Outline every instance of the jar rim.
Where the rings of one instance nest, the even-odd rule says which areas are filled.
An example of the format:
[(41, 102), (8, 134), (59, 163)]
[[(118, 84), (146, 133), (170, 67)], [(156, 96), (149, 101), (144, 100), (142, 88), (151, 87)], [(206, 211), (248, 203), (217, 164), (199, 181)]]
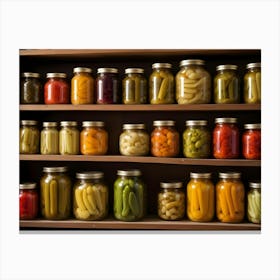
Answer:
[(142, 174), (140, 170), (138, 169), (127, 169), (123, 170), (117, 170), (117, 175), (122, 176), (141, 176)]
[(206, 126), (208, 122), (206, 121), (208, 120), (187, 120), (185, 123), (186, 126), (196, 126), (194, 125)]
[(202, 173), (190, 172), (190, 178), (193, 179), (210, 179), (212, 175), (211, 173)]
[(123, 128), (124, 130), (127, 129), (144, 129), (146, 128), (145, 124), (141, 123), (139, 124), (123, 124)]
[(235, 123), (237, 122), (237, 118), (234, 118), (228, 117), (226, 118), (215, 118), (215, 123)]
[(178, 181), (168, 181), (164, 182), (160, 182), (160, 187), (164, 189), (170, 188), (175, 189), (181, 188), (183, 187), (183, 183)]
[(200, 59), (186, 59), (188, 60), (184, 60), (180, 61), (179, 66), (182, 67), (180, 66), (195, 65), (205, 65), (205, 61)]
[(152, 69), (161, 68), (168, 68), (168, 69), (172, 68), (172, 64), (168, 63), (153, 63), (152, 65)]
[(155, 120), (157, 121), (153, 121), (153, 126), (173, 126), (175, 125), (175, 121), (171, 120)]
[(118, 73), (118, 69), (116, 68), (98, 68), (97, 71), (98, 75), (100, 73)]
[(40, 78), (40, 74), (39, 73), (31, 72), (23, 72), (21, 75), (21, 77), (29, 77), (36, 78)]
[(92, 69), (87, 67), (76, 67), (74, 68), (73, 69), (73, 73), (78, 73), (83, 72), (88, 73), (92, 73)]
[(256, 62), (254, 63), (250, 63), (246, 65), (246, 69), (255, 68), (261, 68), (261, 62)]
[(60, 124), (60, 126), (64, 127), (69, 126), (77, 126), (77, 121), (61, 121)]
[(134, 74), (132, 73), (138, 74), (142, 74), (144, 73), (144, 69), (142, 68), (126, 68), (125, 70), (125, 74), (131, 74), (129, 73)]
[(43, 122), (43, 127), (57, 127), (57, 122)]
[(47, 73), (46, 76), (46, 78), (66, 78), (67, 77), (66, 73)]
[(35, 120), (21, 120), (21, 124), (24, 125), (29, 125), (34, 126), (38, 124), (39, 123)]
[(233, 179), (237, 179), (241, 177), (241, 173), (239, 172), (220, 172), (219, 174), (219, 178), (224, 179), (228, 179), (232, 178)]
[(104, 173), (99, 171), (87, 171), (85, 172), (80, 172), (76, 173), (76, 178), (79, 179), (102, 179), (104, 177)]
[(26, 189), (35, 189), (37, 184), (35, 183), (37, 182), (24, 182), (26, 183), (22, 183), (19, 185), (19, 189), (23, 190)]
[(237, 70), (238, 68), (238, 66), (236, 65), (227, 64), (225, 65), (218, 65), (216, 68), (217, 71), (224, 70)]
[(256, 123), (254, 124), (244, 124), (244, 128), (247, 129), (261, 129), (261, 124), (260, 123)]
[(261, 182), (249, 182), (249, 187), (252, 188), (260, 189), (261, 187)]
[(65, 172), (69, 169), (68, 168), (67, 166), (63, 166), (61, 167), (43, 167), (43, 172), (53, 173), (58, 172)]
[(105, 123), (102, 121), (83, 121), (82, 123), (82, 127), (104, 127)]

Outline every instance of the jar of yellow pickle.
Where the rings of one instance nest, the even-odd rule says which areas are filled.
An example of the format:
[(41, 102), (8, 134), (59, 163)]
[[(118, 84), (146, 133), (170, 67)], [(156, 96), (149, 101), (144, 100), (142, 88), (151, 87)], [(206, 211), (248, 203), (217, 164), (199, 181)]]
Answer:
[(80, 148), (79, 142), (80, 138), (80, 133), (77, 127), (77, 122), (75, 121), (64, 121), (60, 122), (60, 124), (61, 128), (59, 134), (59, 153), (63, 155), (74, 155), (79, 154)]
[(59, 150), (59, 134), (57, 128), (57, 123), (55, 122), (43, 122), (43, 130), (41, 131), (41, 135), (40, 148), (41, 154), (58, 154)]
[(261, 222), (261, 183), (259, 182), (250, 182), (249, 185), (249, 190), (247, 194), (247, 217), (250, 222), (260, 224)]
[(35, 154), (39, 152), (39, 143), (40, 133), (37, 126), (37, 121), (33, 120), (23, 120), (19, 123), (21, 123), (20, 132), (20, 137), (19, 141), (20, 151), (21, 154)]

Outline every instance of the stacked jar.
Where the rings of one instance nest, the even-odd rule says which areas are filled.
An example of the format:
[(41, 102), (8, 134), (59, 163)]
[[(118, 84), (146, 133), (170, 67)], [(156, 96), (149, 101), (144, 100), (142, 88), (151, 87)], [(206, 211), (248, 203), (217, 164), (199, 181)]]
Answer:
[(244, 87), (243, 91), (244, 101), (246, 103), (253, 104), (257, 104), (261, 103), (261, 63), (250, 63), (246, 65), (247, 71), (245, 75), (244, 76)]
[(41, 132), (41, 143), (40, 148), (41, 154), (58, 154), (59, 150), (59, 134), (57, 128), (57, 123), (55, 122), (43, 122), (43, 129)]
[(19, 141), (20, 151), (21, 154), (35, 154), (39, 152), (39, 148), (40, 134), (39, 130), (37, 126), (38, 122), (34, 120), (23, 120), (19, 123), (21, 123), (20, 132), (20, 137)]
[(245, 131), (243, 132), (242, 139), (242, 151), (244, 158), (253, 160), (254, 159), (260, 159), (261, 157), (261, 124), (257, 123), (258, 124), (244, 124)]
[(62, 155), (75, 155), (79, 154), (80, 148), (79, 139), (80, 141), (80, 135), (79, 131), (77, 127), (77, 122), (75, 121), (63, 121), (59, 123), (61, 127), (59, 134), (59, 153)]
[(37, 73), (26, 72), (21, 74), (20, 93), (20, 100), (22, 104), (38, 104), (42, 102), (42, 85), (40, 81), (40, 75), (41, 74)]

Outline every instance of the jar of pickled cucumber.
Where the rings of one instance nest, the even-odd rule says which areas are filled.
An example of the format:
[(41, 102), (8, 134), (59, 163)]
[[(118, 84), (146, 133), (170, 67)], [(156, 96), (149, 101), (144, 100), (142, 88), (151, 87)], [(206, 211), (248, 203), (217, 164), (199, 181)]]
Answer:
[(43, 170), (44, 173), (40, 181), (41, 207), (41, 213), (44, 218), (52, 220), (65, 219), (70, 217), (71, 213), (71, 197), (72, 191), (71, 186), (71, 182), (70, 178), (67, 174), (68, 167), (44, 167)]
[(75, 67), (73, 70), (74, 75), (71, 80), (71, 103), (75, 105), (86, 104), (93, 104), (94, 102), (94, 79), (91, 74), (92, 73), (92, 69), (91, 68), (83, 67)]
[(58, 154), (59, 150), (59, 134), (57, 128), (57, 123), (55, 122), (43, 122), (43, 129), (41, 132), (40, 150), (41, 154)]
[(249, 190), (247, 194), (247, 217), (250, 222), (260, 224), (261, 222), (261, 183), (259, 182), (250, 182), (249, 185)]
[(190, 59), (186, 60), (182, 60), (180, 63), (180, 70), (176, 76), (176, 99), (178, 104), (189, 104), (210, 103), (211, 97), (211, 78), (209, 73), (204, 67), (205, 63), (204, 60), (196, 59)]
[(185, 191), (184, 191), (182, 182), (161, 182), (160, 185), (161, 189), (158, 195), (158, 215), (161, 219), (168, 220), (179, 220), (183, 218), (185, 214)]
[(120, 136), (119, 140), (119, 144), (120, 152), (122, 155), (129, 156), (144, 156), (148, 154), (149, 152), (149, 145), (150, 139), (149, 135), (146, 130), (145, 124), (124, 124), (123, 127), (123, 131)]
[(69, 102), (70, 96), (69, 91), (69, 85), (66, 79), (67, 75), (64, 73), (47, 73), (46, 77), (47, 81), (44, 86), (44, 100), (45, 104), (68, 104)]
[(233, 223), (237, 223), (242, 222), (244, 218), (245, 204), (244, 200), (245, 198), (245, 191), (244, 186), (241, 180), (241, 173), (235, 172), (229, 172), (227, 173), (219, 173), (219, 180), (216, 186), (216, 215), (219, 221), (224, 222)]
[(80, 150), (82, 154), (87, 155), (104, 155), (107, 153), (108, 149), (108, 134), (106, 130), (105, 131), (105, 126), (104, 122), (100, 121), (83, 121), (82, 125), (83, 129), (80, 134)]
[(240, 103), (239, 85), (239, 81), (236, 70), (239, 68), (235, 65), (220, 65), (216, 67), (217, 73), (217, 74), (214, 79), (214, 102), (218, 104), (227, 104)]
[(61, 128), (59, 132), (59, 153), (63, 155), (75, 155), (79, 154), (80, 148), (80, 133), (77, 127), (77, 122), (75, 121), (61, 121), (60, 124)]
[(40, 81), (40, 75), (41, 74), (37, 73), (26, 72), (21, 74), (20, 94), (20, 98), (21, 104), (36, 104), (41, 103), (42, 99), (42, 85)]
[(247, 71), (245, 75), (244, 76), (244, 85), (243, 94), (244, 102), (246, 103), (257, 104), (261, 103), (261, 63), (250, 63), (246, 65)]
[(20, 142), (19, 140), (20, 152), (22, 154), (34, 154), (39, 153), (39, 142), (40, 134), (39, 130), (37, 126), (38, 122), (34, 120), (23, 120), (19, 123), (21, 123), (20, 132)]
[(153, 122), (154, 129), (153, 130), (151, 134), (151, 153), (153, 156), (160, 157), (176, 157), (179, 153), (179, 134), (176, 129), (175, 126), (175, 121), (169, 120), (158, 120)]
[(96, 103), (99, 104), (115, 104), (119, 103), (120, 99), (119, 94), (118, 69), (114, 68), (97, 68), (96, 89), (97, 99)]
[(212, 220), (214, 216), (215, 212), (215, 201), (214, 190), (215, 188), (211, 180), (211, 173), (194, 173), (190, 172), (190, 180), (187, 185), (187, 214), (188, 218), (192, 221), (201, 222), (208, 222)]
[(242, 151), (244, 158), (249, 159), (261, 159), (261, 125), (262, 124), (259, 123), (255, 124), (244, 124), (244, 127), (245, 131), (243, 132), (242, 139)]
[(237, 126), (237, 119), (235, 118), (216, 118), (215, 121), (216, 125), (213, 132), (213, 156), (217, 159), (227, 159), (238, 158), (239, 156), (239, 130)]
[(118, 170), (117, 173), (118, 177), (114, 183), (114, 215), (116, 219), (124, 221), (136, 221), (141, 219), (145, 216), (146, 212), (146, 188), (142, 180), (141, 175), (141, 171), (137, 169), (132, 169), (130, 170)]
[(129, 68), (125, 69), (125, 77), (122, 82), (123, 91), (122, 92), (122, 103), (127, 104), (143, 104), (147, 103), (147, 81), (144, 75), (144, 69), (140, 68)]
[(168, 63), (154, 63), (152, 66), (153, 71), (150, 76), (149, 79), (149, 95), (150, 103), (153, 104), (171, 104), (175, 103), (174, 84), (174, 77), (171, 71), (172, 65)]
[(185, 157), (190, 158), (206, 158), (210, 156), (211, 146), (211, 136), (209, 131), (207, 128), (207, 121), (205, 120), (189, 120), (187, 121), (186, 122), (186, 129), (183, 134), (183, 152)]
[(108, 212), (108, 196), (109, 198), (108, 188), (103, 181), (104, 176), (103, 172), (92, 171), (90, 172), (76, 173), (76, 182), (73, 189), (73, 211), (76, 218), (80, 220), (102, 220), (107, 216)]

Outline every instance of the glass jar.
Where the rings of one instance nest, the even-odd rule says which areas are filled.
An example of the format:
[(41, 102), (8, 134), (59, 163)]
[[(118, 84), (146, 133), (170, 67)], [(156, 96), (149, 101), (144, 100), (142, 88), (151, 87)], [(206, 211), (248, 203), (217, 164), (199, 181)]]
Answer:
[(244, 88), (243, 92), (244, 102), (246, 103), (257, 104), (261, 103), (261, 63), (250, 63), (246, 65), (247, 71), (245, 75), (244, 76)]
[(207, 121), (205, 120), (190, 120), (186, 121), (186, 129), (183, 133), (183, 152), (185, 157), (190, 158), (206, 158), (210, 156), (211, 146), (211, 136), (209, 131), (206, 126), (207, 126)]
[(139, 220), (145, 216), (146, 210), (146, 189), (144, 184), (141, 178), (141, 171), (137, 169), (133, 169), (131, 170), (118, 170), (117, 173), (118, 177), (114, 183), (114, 215), (116, 219), (124, 221), (135, 221)]
[(242, 136), (242, 151), (244, 158), (249, 159), (261, 159), (261, 124), (259, 123), (257, 124), (244, 124), (245, 131), (244, 132)]
[(257, 182), (250, 182), (249, 185), (249, 190), (247, 194), (247, 217), (250, 222), (260, 224), (261, 222), (261, 183)]
[(65, 219), (70, 217), (71, 211), (71, 181), (67, 173), (67, 167), (44, 167), (43, 170), (44, 173), (40, 181), (41, 207), (41, 213), (44, 218), (52, 220)]
[(245, 191), (244, 186), (240, 179), (241, 175), (240, 173), (232, 172), (227, 173), (219, 173), (219, 180), (216, 186), (216, 214), (219, 221), (224, 222), (234, 223), (234, 222), (238, 223), (243, 221), (244, 217), (244, 212), (245, 204), (244, 206)]
[(172, 104), (175, 102), (174, 87), (174, 77), (172, 73), (171, 72), (172, 65), (168, 63), (154, 63), (152, 66), (153, 71), (150, 76), (149, 79), (149, 95), (150, 103), (153, 104)]
[(119, 92), (118, 69), (114, 68), (98, 68), (97, 70), (96, 89), (97, 99), (96, 103), (99, 104), (117, 104), (119, 101)]
[(38, 192), (36, 188), (36, 183), (30, 182), (28, 183), (24, 183), (19, 185), (19, 213), (20, 219), (33, 219), (37, 218), (38, 214), (38, 205), (39, 201)]
[(20, 98), (21, 104), (37, 104), (41, 103), (42, 99), (41, 95), (42, 93), (42, 85), (40, 81), (40, 75), (41, 74), (37, 73), (26, 72), (21, 74), (21, 80), (20, 93)]
[(80, 148), (80, 142), (79, 144), (80, 137), (80, 133), (77, 127), (77, 122), (75, 121), (61, 121), (60, 124), (61, 128), (59, 132), (59, 153), (62, 155), (75, 155), (79, 154)]
[(104, 127), (104, 122), (100, 121), (85, 121), (82, 123), (83, 129), (80, 134), (80, 150), (82, 154), (87, 155), (104, 155), (107, 153), (108, 149), (108, 134)]
[(76, 182), (73, 189), (73, 211), (76, 218), (80, 220), (102, 220), (107, 216), (108, 212), (108, 198), (109, 194), (108, 191), (108, 187), (104, 184), (103, 179), (103, 172), (92, 171), (91, 172), (77, 173), (76, 174), (77, 181)]
[(47, 73), (47, 81), (44, 86), (44, 100), (45, 104), (68, 104), (69, 102), (69, 86), (67, 81), (66, 80), (67, 75), (64, 73)]
[(238, 158), (239, 154), (239, 130), (236, 124), (238, 119), (234, 118), (216, 118), (215, 121), (216, 125), (213, 132), (213, 156), (217, 159), (229, 159)]
[(227, 104), (240, 103), (239, 84), (239, 80), (236, 71), (238, 67), (235, 65), (220, 65), (216, 67), (217, 73), (217, 74), (214, 79), (214, 102), (218, 104)]
[(175, 128), (175, 121), (169, 120), (158, 120), (153, 122), (154, 129), (153, 130), (151, 134), (151, 153), (153, 156), (160, 157), (176, 157), (179, 153), (179, 134)]
[(149, 152), (149, 145), (150, 139), (148, 134), (145, 129), (145, 124), (124, 124), (123, 127), (123, 131), (120, 136), (119, 140), (119, 144), (120, 152), (122, 155), (129, 156), (144, 156), (148, 154)]
[(74, 75), (71, 80), (71, 103), (75, 105), (86, 104), (93, 104), (94, 102), (94, 79), (91, 74), (92, 73), (92, 69), (91, 68), (81, 67), (75, 67), (73, 70)]
[(182, 60), (180, 63), (180, 70), (176, 76), (176, 99), (178, 104), (189, 104), (210, 103), (211, 97), (211, 79), (210, 75), (203, 66), (205, 64), (204, 60), (194, 59), (187, 60)]
[(161, 182), (160, 185), (161, 189), (158, 195), (158, 215), (161, 219), (168, 220), (179, 220), (183, 218), (185, 214), (185, 193), (183, 188), (183, 184), (180, 182)]
[(20, 144), (19, 142), (20, 149), (20, 153), (23, 154), (34, 154), (39, 153), (39, 143), (40, 133), (37, 126), (37, 121), (33, 120), (23, 120), (21, 121), (20, 134)]
[(147, 103), (147, 81), (143, 74), (144, 74), (144, 69), (140, 68), (128, 68), (126, 69), (125, 70), (125, 77), (122, 82), (123, 89), (122, 94), (123, 94), (122, 98), (122, 102), (125, 104), (143, 104)]
[(201, 222), (208, 222), (212, 220), (214, 216), (215, 212), (215, 207), (214, 209), (215, 201), (214, 190), (215, 188), (211, 180), (211, 173), (194, 173), (190, 172), (190, 180), (187, 185), (187, 214), (188, 218), (192, 221)]
[(41, 154), (58, 154), (59, 150), (59, 136), (57, 128), (57, 123), (55, 122), (43, 122), (43, 130), (41, 131), (41, 135), (40, 148)]

